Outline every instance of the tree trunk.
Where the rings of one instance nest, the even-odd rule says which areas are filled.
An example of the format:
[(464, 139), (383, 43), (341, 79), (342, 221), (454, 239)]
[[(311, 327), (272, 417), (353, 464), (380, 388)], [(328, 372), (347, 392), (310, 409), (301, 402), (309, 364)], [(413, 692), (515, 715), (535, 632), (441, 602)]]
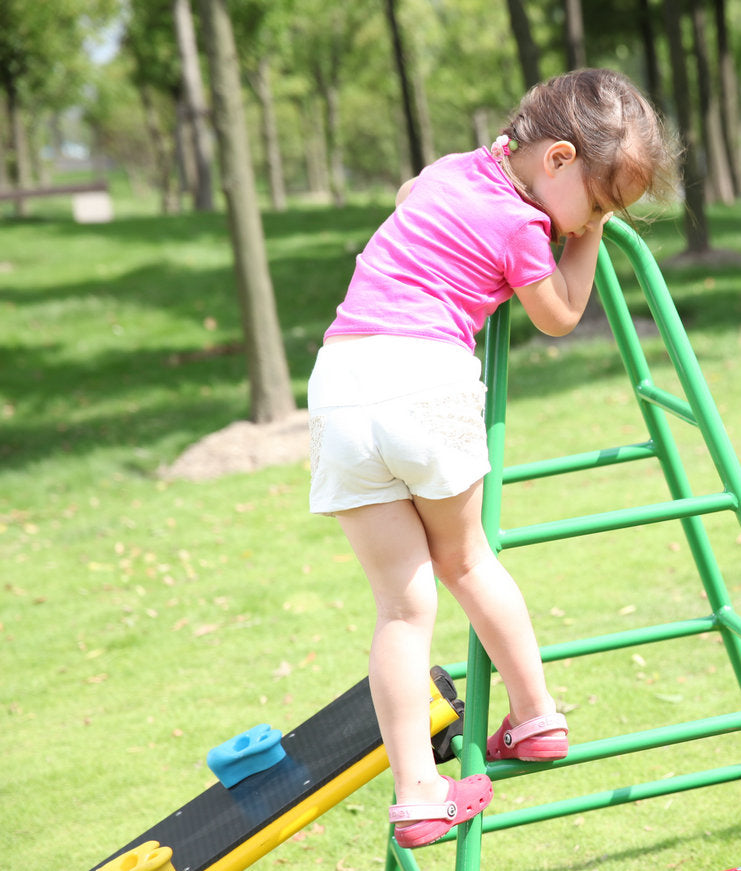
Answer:
[(422, 146), (419, 121), (414, 91), (411, 85), (407, 70), (407, 60), (400, 28), (396, 12), (396, 0), (386, 0), (385, 9), (392, 42), (392, 49), (400, 85), (403, 112), (405, 121), (411, 168), (413, 175), (417, 175), (421, 172), (425, 165)]
[(250, 387), (251, 407), (250, 419), (255, 422), (270, 422), (287, 416), (295, 407), (269, 270), (261, 218), (258, 207), (234, 36), (225, 0), (199, 0), (209, 62), (213, 102), (214, 121), (218, 140), (222, 185), (227, 203), (237, 285), (241, 307)]
[(322, 114), (318, 105), (318, 98), (314, 95), (310, 95), (308, 100), (300, 103), (298, 108), (303, 134), (304, 151), (308, 188), (311, 194), (328, 195), (330, 188), (327, 149), (327, 139)]
[(655, 107), (665, 114), (664, 98), (656, 48), (656, 42), (649, 0), (639, 0), (639, 11), (638, 16), (640, 33), (643, 45), (646, 71), (648, 93)]
[(178, 173), (180, 193), (193, 194), (197, 188), (197, 173), (193, 145), (193, 137), (189, 117), (189, 113), (182, 94), (179, 94), (176, 100), (175, 147), (175, 156)]
[(342, 207), (346, 200), (346, 192), (343, 151), (340, 136), (340, 103), (339, 88), (336, 83), (330, 81), (324, 94), (326, 114), (326, 127), (328, 142), (330, 177), (330, 189), (335, 206)]
[(710, 199), (714, 201), (719, 200), (730, 206), (734, 200), (734, 194), (730, 171), (722, 143), (722, 139), (717, 100), (712, 85), (705, 27), (705, 10), (696, 0), (692, 0), (690, 10), (692, 21), (697, 67), (701, 126)]
[(522, 72), (526, 88), (532, 87), (541, 80), (539, 51), (533, 39), (526, 11), (521, 0), (507, 0), (512, 32), (515, 38)]
[(567, 57), (567, 69), (572, 70), (585, 67), (587, 62), (584, 35), (584, 29), (581, 0), (565, 0), (566, 51)]
[[(21, 105), (15, 88), (10, 87), (7, 92), (8, 113), (10, 126), (13, 158), (13, 172), (14, 188), (21, 190), (28, 189), (32, 186), (31, 164), (29, 152), (28, 141)], [(24, 217), (28, 216), (28, 205), (26, 200), (20, 198), (16, 203), (15, 210), (17, 217)]]
[(257, 72), (254, 78), (254, 88), (262, 108), (262, 133), (267, 166), (272, 205), (275, 210), (281, 212), (286, 210), (286, 195), (279, 136), (274, 103), (270, 79), (270, 64), (267, 57), (262, 57), (259, 62)]
[(413, 66), (412, 79), (419, 121), (423, 162), (427, 166), (434, 161), (435, 157), (434, 135), (424, 77), (418, 63), (414, 62)]
[(475, 147), (485, 146), (489, 147), (493, 141), (490, 125), (489, 110), (485, 107), (480, 107), (473, 111), (472, 120), (472, 124), (474, 140)]
[(703, 253), (709, 250), (709, 237), (704, 194), (704, 176), (699, 165), (695, 136), (693, 130), (689, 96), (690, 90), (687, 72), (687, 59), (682, 42), (680, 6), (675, 0), (664, 0), (663, 4), (665, 24), (670, 52), (674, 98), (679, 132), (684, 148), (684, 154), (682, 170), (685, 193), (685, 203), (684, 214), (688, 253)]
[(735, 196), (741, 195), (741, 169), (739, 162), (737, 135), (738, 125), (738, 87), (733, 58), (730, 48), (726, 20), (725, 0), (714, 0), (714, 5), (720, 86), (720, 96), (719, 107), (723, 144), (729, 167)]
[(141, 86), (138, 91), (143, 106), (146, 128), (153, 148), (155, 164), (155, 184), (160, 193), (161, 203), (161, 210), (163, 214), (173, 214), (179, 212), (180, 208), (179, 194), (174, 188), (172, 174), (172, 154), (161, 128), (158, 115), (147, 86)]
[(193, 192), (195, 208), (200, 211), (213, 211), (213, 198), (211, 174), (211, 165), (213, 154), (210, 132), (207, 121), (208, 113), (201, 74), (190, 0), (173, 0), (173, 11), (177, 41), (182, 66), (183, 92), (192, 137), (196, 169), (196, 186)]

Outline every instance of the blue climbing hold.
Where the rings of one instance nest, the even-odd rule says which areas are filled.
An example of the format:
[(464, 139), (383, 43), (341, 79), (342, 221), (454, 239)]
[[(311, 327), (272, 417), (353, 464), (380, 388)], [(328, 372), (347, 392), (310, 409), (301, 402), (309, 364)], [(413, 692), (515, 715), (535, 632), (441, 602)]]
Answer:
[(207, 756), (207, 765), (225, 787), (229, 788), (255, 773), (268, 769), (282, 760), (286, 754), (280, 742), (282, 735), (280, 731), (272, 728), (267, 724), (260, 724), (210, 750)]

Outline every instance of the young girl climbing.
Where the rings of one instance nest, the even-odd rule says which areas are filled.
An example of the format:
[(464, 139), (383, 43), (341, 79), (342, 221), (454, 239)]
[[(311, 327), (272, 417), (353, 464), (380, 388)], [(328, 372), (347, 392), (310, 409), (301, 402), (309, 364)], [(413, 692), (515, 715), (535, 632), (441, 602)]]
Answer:
[[(566, 334), (579, 322), (591, 291), (602, 228), (614, 209), (624, 210), (642, 196), (663, 193), (672, 175), (673, 148), (650, 104), (624, 76), (608, 70), (586, 69), (560, 76), (531, 89), (492, 148), (442, 157), (400, 188), (396, 208), (361, 252), (349, 288), (326, 335), (309, 383), (312, 475), (310, 511), (336, 516), (369, 580), (377, 611), (369, 665), (371, 693), (394, 779), (397, 803), (389, 811), (399, 845), (416, 848), (441, 838), (451, 827), (480, 813), (492, 799), (491, 782), (482, 774), (456, 781), (437, 773), (429, 739), (429, 656), (437, 603), (436, 576), (459, 602), (507, 687), (510, 712), (487, 743), (487, 759), (555, 760), (568, 754), (567, 726), (547, 689), (535, 634), (520, 590), (490, 549), (481, 522), (482, 480), (489, 467), (482, 411), (484, 396), (474, 338), (489, 314), (514, 294), (538, 330), (554, 336)], [(550, 243), (566, 239), (557, 264)]]

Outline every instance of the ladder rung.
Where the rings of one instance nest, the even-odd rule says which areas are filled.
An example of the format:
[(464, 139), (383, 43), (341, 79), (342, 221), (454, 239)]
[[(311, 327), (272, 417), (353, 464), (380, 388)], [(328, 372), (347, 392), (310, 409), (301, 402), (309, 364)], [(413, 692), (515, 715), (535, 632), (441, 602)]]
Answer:
[(492, 780), (497, 781), (545, 770), (564, 767), (661, 747), (668, 745), (741, 731), (741, 711), (642, 731), (570, 746), (568, 756), (563, 759), (543, 763), (508, 760), (492, 763), (487, 766), (487, 773)]
[[(720, 622), (733, 628), (732, 621), (740, 625), (741, 619), (729, 609), (722, 609), (717, 617), (713, 615), (668, 623), (649, 626), (543, 646), (539, 649), (543, 663), (560, 661), (571, 658), (617, 650), (639, 645), (683, 638), (718, 630)], [(467, 675), (467, 661), (444, 665), (453, 680), (465, 679)], [(492, 672), (497, 670), (492, 665)]]
[(614, 789), (510, 812), (483, 817), (483, 832), (487, 833), (525, 824), (558, 818), (578, 813), (610, 807), (723, 783), (741, 780), (741, 763), (721, 768), (712, 769)]
[(550, 522), (515, 528), (500, 531), (498, 539), (499, 546), (504, 549), (631, 527), (651, 523), (728, 510), (739, 510), (738, 501), (733, 493), (723, 492), (704, 496), (689, 497), (671, 501)]
[(509, 466), (503, 470), (502, 483), (507, 484), (536, 479), (560, 474), (586, 470), (644, 459), (655, 458), (657, 454), (652, 441), (641, 443), (614, 447), (528, 463)]

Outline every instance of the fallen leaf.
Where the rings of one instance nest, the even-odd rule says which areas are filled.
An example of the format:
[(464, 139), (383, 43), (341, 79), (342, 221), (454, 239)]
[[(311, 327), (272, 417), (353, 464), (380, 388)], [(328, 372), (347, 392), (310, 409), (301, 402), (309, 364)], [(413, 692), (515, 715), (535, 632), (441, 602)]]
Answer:
[(289, 676), (292, 672), (292, 666), (286, 661), (282, 661), (277, 669), (273, 671), (274, 678), (278, 679)]

